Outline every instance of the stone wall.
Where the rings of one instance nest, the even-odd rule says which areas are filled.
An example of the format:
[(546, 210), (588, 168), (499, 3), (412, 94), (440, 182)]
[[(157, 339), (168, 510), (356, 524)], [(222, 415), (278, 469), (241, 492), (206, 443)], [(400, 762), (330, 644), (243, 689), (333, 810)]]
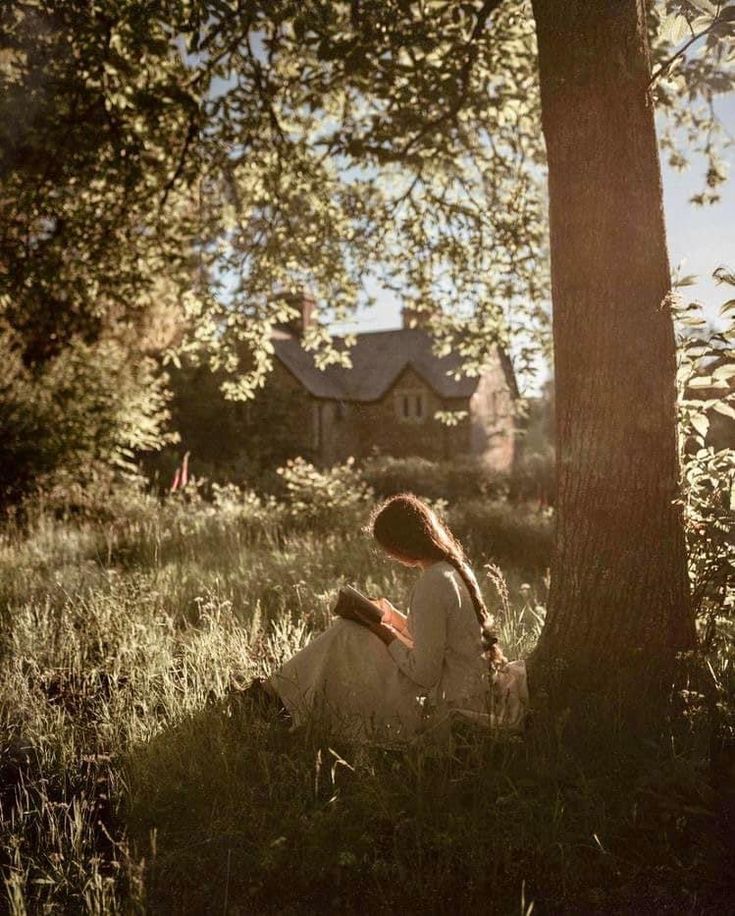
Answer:
[(407, 368), (381, 400), (367, 403), (348, 403), (326, 402), (322, 405), (323, 442), (322, 459), (325, 463), (344, 460), (347, 456), (366, 457), (376, 454), (387, 454), (399, 457), (417, 455), (438, 460), (458, 453), (466, 453), (469, 448), (469, 422), (467, 418), (454, 427), (448, 427), (435, 419), (434, 414), (440, 410), (469, 410), (466, 398), (447, 401), (439, 398), (414, 371)]
[[(403, 457), (418, 455), (433, 460), (445, 460), (455, 455), (478, 454), (499, 471), (512, 468), (515, 451), (513, 397), (498, 357), (479, 381), (477, 389), (471, 399), (442, 399), (408, 366), (381, 400), (364, 403), (338, 401), (313, 398), (286, 368), (277, 363), (270, 384), (276, 384), (302, 393), (297, 399), (293, 422), (303, 456), (324, 465), (340, 462), (351, 456), (363, 458), (381, 454)], [(455, 426), (447, 426), (435, 418), (436, 411), (463, 411), (468, 415)]]

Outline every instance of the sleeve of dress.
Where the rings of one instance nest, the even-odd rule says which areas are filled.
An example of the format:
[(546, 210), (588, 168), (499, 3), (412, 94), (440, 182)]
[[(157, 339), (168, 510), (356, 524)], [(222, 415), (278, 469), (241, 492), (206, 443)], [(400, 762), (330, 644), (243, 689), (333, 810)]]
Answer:
[(425, 575), (417, 584), (412, 600), (410, 609), (414, 647), (409, 648), (396, 638), (388, 646), (389, 651), (400, 669), (415, 683), (424, 689), (435, 685), (440, 679), (445, 652), (447, 627), (447, 614), (451, 607), (460, 603), (460, 596), (453, 581), (446, 575)]

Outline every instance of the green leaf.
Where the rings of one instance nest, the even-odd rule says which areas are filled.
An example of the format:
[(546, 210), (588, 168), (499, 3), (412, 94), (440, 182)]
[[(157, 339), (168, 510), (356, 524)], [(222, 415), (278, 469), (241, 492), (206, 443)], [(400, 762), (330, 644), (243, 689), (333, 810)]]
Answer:
[(710, 0), (692, 0), (692, 5), (702, 13), (710, 17), (710, 18), (717, 15), (719, 4), (712, 3)]
[(726, 380), (735, 376), (735, 363), (718, 366), (712, 373), (712, 378), (718, 380)]
[(698, 414), (691, 417), (691, 422), (692, 426), (696, 431), (700, 435), (705, 438), (709, 429), (710, 423), (709, 419), (706, 415)]
[(713, 409), (719, 413), (734, 420), (735, 420), (735, 409), (732, 405), (727, 403), (723, 401), (719, 401), (714, 405)]
[(730, 285), (735, 286), (735, 273), (729, 270), (725, 266), (720, 266), (713, 271), (713, 277), (717, 283), (724, 283)]
[(660, 36), (665, 40), (675, 44), (681, 42), (685, 36), (689, 35), (689, 25), (685, 16), (679, 13), (670, 15), (663, 21), (660, 32)]

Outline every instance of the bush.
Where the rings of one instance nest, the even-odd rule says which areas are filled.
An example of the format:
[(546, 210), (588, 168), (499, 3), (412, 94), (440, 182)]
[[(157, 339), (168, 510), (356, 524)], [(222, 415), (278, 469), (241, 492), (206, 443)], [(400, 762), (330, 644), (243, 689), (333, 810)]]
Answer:
[(509, 497), (516, 501), (536, 501), (544, 506), (553, 506), (555, 502), (556, 481), (555, 476), (555, 456), (553, 448), (550, 444), (543, 452), (523, 452), (512, 471), (509, 493)]
[[(732, 300), (721, 309), (728, 325), (718, 334), (709, 329), (698, 305), (673, 308), (678, 327), (679, 441), (682, 466), (682, 498), (692, 595), (702, 647), (712, 665), (722, 668), (722, 676), (715, 680), (714, 731), (720, 735), (713, 743), (713, 763), (722, 750), (735, 744), (735, 675), (732, 664), (727, 662), (735, 634), (735, 591), (732, 586), (735, 566), (735, 516), (732, 511), (735, 494), (735, 450), (731, 447), (735, 439), (735, 370), (728, 345), (735, 334), (735, 311)], [(721, 269), (715, 275), (716, 280), (735, 286), (735, 276)]]
[(453, 531), (471, 554), (492, 560), (502, 566), (511, 566), (520, 570), (526, 578), (532, 578), (542, 575), (550, 565), (553, 548), (553, 528), (552, 517), (548, 511), (536, 511), (499, 502), (461, 502), (451, 507), (448, 514), (448, 521)]
[(471, 456), (461, 457), (449, 462), (437, 462), (418, 457), (396, 458), (386, 456), (366, 461), (362, 466), (363, 477), (379, 497), (387, 497), (403, 491), (409, 491), (430, 500), (444, 499), (454, 501), (466, 498), (488, 497), (499, 498), (507, 493), (509, 486), (509, 475), (493, 469), (479, 459)]
[(61, 505), (80, 499), (86, 506), (90, 501), (104, 503), (105, 496), (120, 478), (137, 478), (137, 453), (157, 449), (172, 438), (163, 431), (168, 418), (166, 386), (153, 359), (131, 359), (128, 348), (114, 339), (102, 339), (91, 345), (78, 339), (38, 369), (31, 370), (24, 365), (17, 340), (9, 329), (0, 328), (0, 423), (4, 432), (0, 440), (0, 464), (4, 470), (0, 502), (15, 502), (32, 490), (41, 490)]
[(283, 496), (291, 522), (316, 527), (359, 525), (374, 494), (354, 465), (354, 459), (349, 459), (343, 464), (327, 469), (318, 469), (301, 457), (289, 461), (277, 471), (283, 482)]
[(160, 490), (166, 490), (184, 451), (190, 452), (190, 465), (196, 476), (218, 484), (234, 484), (245, 487), (260, 486), (272, 482), (272, 470), (301, 453), (301, 440), (293, 417), (303, 416), (304, 408), (301, 392), (286, 390), (276, 384), (255, 391), (252, 399), (245, 401), (227, 400), (220, 387), (226, 376), (220, 371), (215, 371), (207, 364), (193, 365), (186, 359), (180, 368), (170, 368), (172, 426), (181, 437), (181, 448), (169, 449), (146, 458), (146, 471)]

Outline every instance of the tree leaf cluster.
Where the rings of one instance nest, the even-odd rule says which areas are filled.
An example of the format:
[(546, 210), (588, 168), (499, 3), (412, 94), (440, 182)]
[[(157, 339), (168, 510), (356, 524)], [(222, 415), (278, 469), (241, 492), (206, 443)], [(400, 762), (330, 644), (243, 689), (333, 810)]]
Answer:
[[(722, 331), (713, 331), (701, 315), (701, 306), (696, 303), (685, 304), (681, 298), (676, 298), (673, 309), (678, 331), (679, 436), (682, 471), (682, 489), (690, 574), (695, 605), (700, 612), (722, 608), (735, 583), (735, 451), (732, 446), (735, 439), (735, 352), (732, 345), (735, 338), (735, 312), (727, 302), (722, 311), (728, 322)], [(721, 282), (735, 285), (735, 278), (724, 268), (715, 273)]]

